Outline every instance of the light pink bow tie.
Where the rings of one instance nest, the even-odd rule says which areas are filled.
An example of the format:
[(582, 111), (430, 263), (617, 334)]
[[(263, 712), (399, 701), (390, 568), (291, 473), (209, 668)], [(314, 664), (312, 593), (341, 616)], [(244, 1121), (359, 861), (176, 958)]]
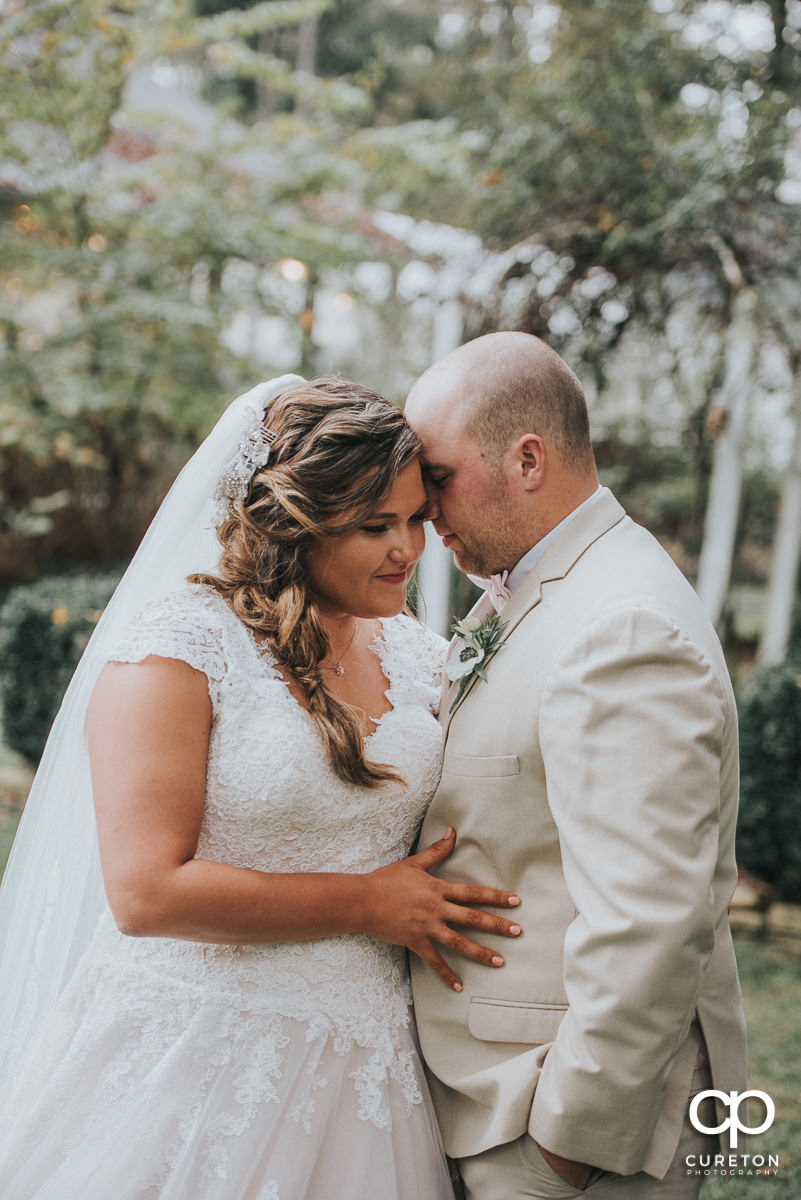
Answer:
[(478, 586), (484, 589), (496, 613), (500, 613), (506, 602), (511, 596), (511, 591), (506, 585), (509, 572), (505, 570), (501, 573), (494, 574), (487, 578), (471, 575), (467, 576)]

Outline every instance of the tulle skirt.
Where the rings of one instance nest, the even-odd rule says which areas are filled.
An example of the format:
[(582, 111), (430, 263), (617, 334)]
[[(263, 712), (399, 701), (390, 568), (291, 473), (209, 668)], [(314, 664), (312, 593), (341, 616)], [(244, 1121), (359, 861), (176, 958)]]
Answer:
[(4, 1200), (375, 1200), (452, 1200), (453, 1192), (423, 1074), (412, 1023), (367, 1038), (322, 1014), (302, 1021), (272, 1008), (269, 995), (236, 989), (215, 979), (149, 975), (142, 961), (109, 961), (96, 945), (27, 1056), (24, 1076), (0, 1098), (0, 1194)]

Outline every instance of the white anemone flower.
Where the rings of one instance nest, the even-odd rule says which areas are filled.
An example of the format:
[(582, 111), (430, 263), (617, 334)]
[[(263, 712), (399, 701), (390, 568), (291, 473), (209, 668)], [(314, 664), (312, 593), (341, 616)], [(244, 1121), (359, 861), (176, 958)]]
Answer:
[(452, 683), (471, 673), (477, 665), (481, 663), (485, 655), (484, 649), (472, 638), (458, 636), (451, 646), (445, 664), (445, 674)]

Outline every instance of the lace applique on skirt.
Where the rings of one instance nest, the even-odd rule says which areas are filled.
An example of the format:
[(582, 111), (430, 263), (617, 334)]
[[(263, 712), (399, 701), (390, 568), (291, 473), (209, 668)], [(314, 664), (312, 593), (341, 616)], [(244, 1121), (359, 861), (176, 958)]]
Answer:
[[(0, 1192), (6, 1200), (107, 1200), (111, 1196), (167, 1200), (328, 1200), (332, 1197), (445, 1200), (452, 1195), (416, 1046), (404, 950), (356, 935), (271, 946), (233, 946), (121, 935), (107, 911), (54, 1016), (42, 1032), (21, 1085), (6, 1097), (0, 1164)], [(376, 641), (393, 705), (370, 739), (370, 755), (397, 766), (405, 781), (375, 789), (353, 788), (334, 776), (308, 714), (295, 701), (270, 659), (220, 597), (206, 588), (191, 586), (145, 611), (114, 652), (117, 661), (138, 662), (152, 654), (179, 659), (207, 675), (213, 715), (199, 857), (264, 871), (370, 871), (408, 854), (438, 779), (441, 735), (435, 716), (443, 645), (408, 616), (388, 619)]]

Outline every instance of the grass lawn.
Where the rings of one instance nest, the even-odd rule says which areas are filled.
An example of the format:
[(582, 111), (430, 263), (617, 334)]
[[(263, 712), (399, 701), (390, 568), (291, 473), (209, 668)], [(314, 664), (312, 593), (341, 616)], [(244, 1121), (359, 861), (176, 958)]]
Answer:
[[(759, 940), (743, 933), (735, 939), (749, 1033), (749, 1087), (767, 1092), (773, 1100), (776, 1110), (775, 1124), (767, 1132), (750, 1139), (749, 1153), (780, 1156), (779, 1174), (775, 1177), (736, 1177), (728, 1181), (710, 1178), (702, 1191), (702, 1200), (798, 1200), (801, 1195), (801, 945)], [(759, 1124), (762, 1118), (760, 1105), (751, 1122)]]
[[(742, 931), (735, 938), (749, 1034), (750, 1086), (770, 1094), (777, 1109), (774, 1126), (764, 1134), (751, 1139), (749, 1150), (751, 1154), (780, 1155), (779, 1174), (775, 1177), (744, 1176), (726, 1180), (710, 1177), (702, 1190), (702, 1200), (799, 1200), (801, 1196), (801, 942), (764, 941)], [(18, 805), (0, 803), (0, 873), (4, 866), (19, 816)], [(760, 1124), (761, 1108), (751, 1119), (751, 1123)]]

